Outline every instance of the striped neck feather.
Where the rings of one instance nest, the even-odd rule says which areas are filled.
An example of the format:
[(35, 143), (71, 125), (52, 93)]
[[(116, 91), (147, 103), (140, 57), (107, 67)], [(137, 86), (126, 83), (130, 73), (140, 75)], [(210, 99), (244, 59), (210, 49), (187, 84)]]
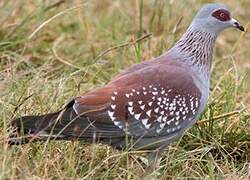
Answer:
[(175, 60), (182, 61), (192, 68), (196, 72), (201, 74), (204, 78), (209, 79), (213, 53), (213, 47), (217, 36), (212, 34), (208, 32), (196, 30), (189, 29), (183, 36), (175, 45), (175, 46), (168, 51), (167, 54), (173, 56), (171, 57), (176, 57)]

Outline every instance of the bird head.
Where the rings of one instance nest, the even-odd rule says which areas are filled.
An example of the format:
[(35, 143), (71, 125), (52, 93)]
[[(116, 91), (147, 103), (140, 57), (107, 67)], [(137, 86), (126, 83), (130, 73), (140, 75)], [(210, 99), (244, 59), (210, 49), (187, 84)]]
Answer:
[(222, 31), (228, 28), (233, 27), (238, 29), (242, 31), (244, 31), (244, 27), (235, 19), (232, 17), (232, 13), (230, 11), (224, 4), (216, 3), (211, 3), (205, 5), (199, 10), (192, 23), (190, 27), (191, 29), (198, 30), (203, 30), (210, 33), (215, 34), (216, 36)]

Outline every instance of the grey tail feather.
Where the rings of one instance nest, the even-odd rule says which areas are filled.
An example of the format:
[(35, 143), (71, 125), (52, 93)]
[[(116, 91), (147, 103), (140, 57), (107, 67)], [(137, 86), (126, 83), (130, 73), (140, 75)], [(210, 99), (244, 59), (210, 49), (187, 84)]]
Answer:
[[(23, 144), (28, 142), (32, 139), (36, 140), (41, 138), (39, 137), (42, 133), (46, 132), (45, 130), (49, 128), (55, 121), (61, 112), (59, 110), (58, 112), (50, 114), (38, 116), (25, 116), (15, 119), (11, 122), (10, 129), (9, 144)], [(38, 137), (40, 138), (35, 138)]]
[[(37, 116), (24, 116), (13, 120), (10, 125), (10, 133), (8, 143), (11, 145), (28, 143), (29, 141), (52, 140), (82, 140), (90, 142), (102, 142), (108, 144), (116, 144), (122, 140), (124, 136), (123, 131), (111, 123), (103, 123), (103, 121), (99, 122), (96, 119), (96, 117), (88, 117), (84, 115), (79, 115), (73, 110), (74, 99), (63, 109), (59, 111), (54, 113)], [(100, 118), (104, 118), (105, 121), (105, 116), (103, 117), (97, 117)]]
[[(57, 112), (38, 116), (25, 116), (18, 118), (15, 119), (11, 121), (9, 130), (10, 136), (9, 134), (8, 142), (10, 145), (19, 144), (24, 144), (30, 141), (31, 140), (41, 140), (46, 139), (50, 136), (54, 139), (63, 139), (63, 136), (58, 135), (57, 137), (53, 131), (53, 127), (60, 126), (61, 121), (67, 122), (71, 120), (71, 119), (75, 117), (73, 112), (72, 103), (71, 101), (64, 109)], [(55, 137), (57, 138), (53, 138), (53, 136)]]

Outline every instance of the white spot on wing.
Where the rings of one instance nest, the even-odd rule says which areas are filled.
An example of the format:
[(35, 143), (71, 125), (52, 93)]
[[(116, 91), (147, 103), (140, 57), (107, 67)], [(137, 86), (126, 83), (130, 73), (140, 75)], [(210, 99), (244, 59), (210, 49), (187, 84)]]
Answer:
[(146, 126), (148, 121), (148, 119), (143, 119), (141, 120), (143, 125)]
[(148, 124), (144, 126), (146, 127), (144, 128), (149, 129), (151, 125), (151, 124)]
[(108, 111), (108, 114), (111, 120), (113, 121), (117, 118), (114, 117), (114, 112), (110, 111)]
[(157, 95), (159, 93), (157, 92), (152, 92), (153, 95)]
[(159, 134), (163, 129), (165, 125), (165, 123), (161, 123), (160, 126), (161, 127), (157, 129), (156, 132)]
[(113, 111), (108, 111), (108, 115), (111, 117), (113, 117), (114, 113)]
[(162, 120), (162, 116), (159, 116), (156, 121), (159, 122), (163, 121)]
[(132, 103), (131, 101), (127, 103), (131, 106), (133, 105), (133, 102)]
[(161, 101), (162, 101), (162, 98), (160, 97), (156, 100)]
[(134, 115), (133, 108), (134, 107), (128, 107), (128, 111), (129, 111), (131, 115)]
[(166, 123), (161, 123), (160, 126), (161, 130), (162, 129), (165, 127)]
[(160, 128), (155, 131), (159, 134), (160, 133), (162, 129), (160, 129)]
[(145, 105), (140, 106), (141, 109), (144, 110), (145, 109)]
[(114, 121), (114, 124), (117, 126), (121, 129), (123, 129), (123, 127), (119, 121)]
[(114, 111), (116, 107), (116, 105), (111, 105), (111, 107)]
[(151, 117), (151, 111), (153, 110), (150, 110), (145, 113), (150, 117)]
[(174, 119), (173, 117), (171, 120), (166, 122), (169, 126), (170, 124)]
[(167, 121), (167, 116), (166, 116), (165, 117), (164, 116), (162, 120), (164, 121), (162, 122), (165, 122)]
[(153, 111), (156, 113), (160, 112), (159, 111), (159, 107), (158, 107)]
[(142, 114), (136, 114), (134, 115), (135, 119), (139, 120), (141, 115)]
[(195, 105), (197, 108), (198, 106), (198, 100), (196, 100)]

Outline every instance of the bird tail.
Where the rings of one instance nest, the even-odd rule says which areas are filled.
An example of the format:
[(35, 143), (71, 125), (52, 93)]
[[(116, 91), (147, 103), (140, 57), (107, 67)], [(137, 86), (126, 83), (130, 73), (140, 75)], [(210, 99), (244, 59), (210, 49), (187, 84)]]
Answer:
[(92, 142), (102, 142), (110, 144), (111, 143), (110, 139), (112, 138), (112, 143), (116, 141), (120, 142), (124, 135), (122, 130), (118, 128), (112, 123), (104, 123), (98, 121), (99, 116), (98, 115), (90, 117), (83, 114), (80, 115), (76, 113), (73, 107), (74, 100), (67, 104), (65, 108), (54, 113), (47, 114), (38, 116), (25, 116), (15, 119), (10, 123), (8, 143), (11, 145), (28, 143), (29, 141), (52, 140), (82, 140)]
[(31, 140), (45, 140), (49, 138), (55, 140), (69, 139), (69, 137), (67, 137), (61, 132), (70, 121), (75, 118), (78, 118), (76, 114), (73, 109), (72, 104), (69, 103), (64, 109), (53, 113), (37, 116), (25, 116), (12, 120), (10, 125), (9, 132), (10, 134), (8, 139), (8, 143), (11, 144), (23, 144), (28, 142)]
[[(42, 140), (48, 138), (49, 136), (52, 137), (56, 138), (56, 136), (53, 132), (53, 131), (49, 132), (49, 129), (51, 129), (56, 125), (58, 117), (60, 116), (61, 111), (59, 111), (55, 113), (38, 116), (25, 116), (15, 119), (11, 122), (10, 129), (9, 144), (23, 144), (28, 142), (31, 140)], [(57, 137), (60, 138), (60, 136)]]

